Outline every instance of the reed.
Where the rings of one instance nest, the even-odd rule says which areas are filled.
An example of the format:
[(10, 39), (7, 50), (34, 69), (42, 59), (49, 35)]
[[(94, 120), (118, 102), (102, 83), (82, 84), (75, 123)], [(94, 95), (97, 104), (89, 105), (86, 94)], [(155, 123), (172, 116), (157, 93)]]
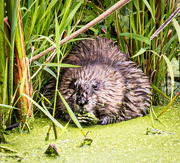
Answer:
[[(74, 66), (61, 63), (63, 59), (68, 53), (74, 41), (78, 41), (84, 37), (104, 36), (117, 42), (123, 51), (128, 54), (130, 59), (138, 63), (138, 64), (149, 77), (151, 81), (154, 95), (153, 99), (153, 103), (158, 105), (161, 100), (159, 95), (161, 94), (172, 100), (174, 88), (174, 77), (171, 62), (172, 58), (176, 55), (179, 47), (180, 37), (179, 19), (175, 17), (172, 22), (165, 27), (151, 42), (149, 39), (151, 36), (173, 12), (177, 7), (179, 1), (173, 0), (150, 1), (146, 0), (133, 0), (124, 7), (118, 10), (92, 27), (84, 33), (79, 35), (79, 38), (71, 40), (60, 46), (59, 41), (68, 36), (94, 19), (117, 2), (117, 0), (112, 1), (108, 0), (89, 1), (79, 0), (75, 1), (71, 0), (66, 1), (58, 0), (20, 0), (2, 0), (0, 4), (0, 49), (1, 53), (0, 58), (0, 83), (0, 134), (3, 133), (3, 125), (9, 125), (11, 122), (12, 111), (19, 100), (21, 110), (20, 114), (26, 113), (26, 117), (20, 117), (26, 121), (31, 115), (31, 105), (32, 101), (35, 105), (34, 110), (40, 110), (44, 113), (58, 126), (62, 129), (64, 128), (53, 119), (55, 112), (55, 103), (53, 107), (53, 116), (51, 117), (43, 102), (45, 99), (40, 93), (44, 86), (48, 81), (50, 76), (54, 76), (56, 80), (55, 102), (58, 95), (61, 96), (57, 90), (59, 76), (61, 67), (70, 67)], [(57, 48), (53, 51), (35, 61), (30, 60), (42, 51), (46, 50), (49, 46), (54, 46)], [(168, 77), (168, 73), (167, 69), (169, 69), (171, 80), (171, 94), (169, 98), (165, 89)], [(15, 55), (19, 69), (14, 77), (14, 62)], [(8, 20), (3, 17), (6, 10), (7, 12)], [(75, 121), (84, 135), (82, 127)], [(14, 79), (17, 79), (14, 86)], [(71, 116), (75, 119), (72, 112)], [(68, 105), (64, 102), (68, 109)], [(7, 27), (10, 26), (11, 30)], [(26, 57), (29, 59), (27, 62)]]

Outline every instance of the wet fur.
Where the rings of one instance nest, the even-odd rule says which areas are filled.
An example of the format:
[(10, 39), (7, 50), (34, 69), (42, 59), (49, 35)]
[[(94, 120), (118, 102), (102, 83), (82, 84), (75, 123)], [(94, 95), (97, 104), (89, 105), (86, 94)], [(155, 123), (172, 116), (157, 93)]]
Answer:
[[(106, 124), (118, 122), (134, 118), (140, 116), (146, 115), (150, 106), (151, 98), (151, 89), (149, 81), (147, 76), (143, 72), (137, 65), (136, 63), (129, 61), (127, 55), (118, 49), (118, 46), (114, 44), (111, 40), (108, 40), (105, 38), (98, 37), (92, 40), (85, 40), (76, 45), (70, 53), (63, 62), (65, 63), (83, 66), (78, 68), (65, 68), (61, 69), (60, 79), (58, 88), (64, 98), (68, 103), (72, 110), (77, 113), (89, 112), (93, 113), (96, 117), (100, 119), (100, 124)], [(46, 91), (45, 95), (50, 101), (54, 95), (55, 79), (51, 78), (45, 89)], [(58, 96), (57, 103), (57, 107), (56, 107), (58, 115), (65, 115), (65, 119), (69, 121), (70, 117), (64, 105)]]

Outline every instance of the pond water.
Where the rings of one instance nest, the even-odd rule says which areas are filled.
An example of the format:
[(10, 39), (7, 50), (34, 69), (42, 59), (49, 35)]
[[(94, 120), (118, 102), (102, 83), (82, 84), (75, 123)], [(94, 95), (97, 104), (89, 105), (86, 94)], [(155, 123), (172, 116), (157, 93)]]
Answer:
[[(62, 162), (95, 163), (110, 163), (121, 162), (125, 163), (134, 162), (132, 163), (141, 162), (156, 162), (160, 163), (180, 162), (180, 95), (171, 107), (160, 117), (161, 123), (159, 121), (155, 121), (155, 128), (166, 132), (166, 134), (154, 135), (145, 135), (147, 127), (151, 127), (150, 115), (119, 123), (104, 126), (98, 125), (84, 125), (83, 127), (85, 132), (92, 130), (87, 136), (93, 139), (92, 145), (87, 147), (79, 147), (82, 141), (83, 136), (75, 125), (71, 124), (69, 125), (66, 133), (64, 133), (58, 141), (54, 141), (53, 131), (51, 129), (50, 139), (49, 141), (45, 141), (46, 134), (48, 130), (50, 122), (47, 118), (35, 118), (32, 129), (30, 134), (25, 132), (21, 133), (15, 132), (5, 136), (9, 143), (1, 146), (9, 147), (19, 152), (17, 153), (6, 153), (0, 152), (0, 162)], [(53, 142), (57, 145), (60, 156), (58, 157), (47, 157), (44, 153), (45, 151), (51, 142)], [(157, 114), (165, 107), (155, 107), (154, 109)], [(65, 125), (66, 121), (61, 123)], [(58, 129), (58, 134), (60, 133), (60, 129)]]

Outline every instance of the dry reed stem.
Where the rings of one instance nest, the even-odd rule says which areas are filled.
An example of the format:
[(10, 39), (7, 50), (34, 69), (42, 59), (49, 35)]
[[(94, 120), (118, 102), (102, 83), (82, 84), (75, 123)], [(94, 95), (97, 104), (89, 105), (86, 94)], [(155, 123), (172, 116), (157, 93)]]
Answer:
[(172, 20), (180, 11), (180, 5), (170, 16), (162, 25), (158, 28), (150, 38), (150, 42), (155, 36), (156, 38), (158, 34), (169, 24)]

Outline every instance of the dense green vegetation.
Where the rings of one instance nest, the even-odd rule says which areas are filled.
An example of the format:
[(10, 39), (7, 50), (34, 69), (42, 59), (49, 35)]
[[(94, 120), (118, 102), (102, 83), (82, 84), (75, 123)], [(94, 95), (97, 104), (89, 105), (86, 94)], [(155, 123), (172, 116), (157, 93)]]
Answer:
[[(0, 142), (5, 142), (4, 134), (5, 126), (11, 125), (12, 122), (23, 121), (23, 129), (28, 126), (29, 120), (34, 110), (40, 110), (48, 116), (53, 122), (54, 130), (56, 134), (56, 126), (63, 128), (61, 124), (53, 118), (55, 110), (55, 104), (53, 115), (49, 113), (44, 105), (44, 99), (42, 92), (44, 86), (52, 75), (57, 79), (56, 87), (58, 84), (59, 72), (61, 66), (66, 66), (68, 65), (59, 64), (68, 53), (71, 48), (79, 39), (90, 38), (98, 36), (103, 36), (114, 40), (124, 52), (128, 54), (129, 58), (138, 63), (143, 70), (149, 77), (151, 81), (153, 89), (153, 104), (161, 103), (160, 94), (162, 94), (171, 100), (175, 95), (173, 94), (174, 86), (174, 77), (171, 62), (172, 58), (177, 56), (179, 52), (180, 33), (179, 20), (177, 15), (151, 42), (149, 39), (152, 35), (176, 9), (179, 1), (171, 0), (150, 1), (146, 0), (133, 0), (123, 7), (113, 13), (108, 17), (98, 23), (75, 38), (59, 46), (60, 40), (64, 39), (94, 19), (119, 1), (104, 0), (93, 1), (75, 0), (69, 0), (65, 1), (61, 0), (7, 0), (2, 0), (0, 3), (0, 47), (1, 54), (0, 59)], [(165, 88), (168, 76), (167, 69), (169, 69), (171, 80), (171, 95), (166, 95)], [(46, 51), (51, 46), (57, 47), (51, 51), (39, 58), (35, 58), (38, 54)], [(74, 120), (84, 136), (84, 132), (81, 126), (74, 117)], [(55, 100), (59, 94), (56, 90)], [(169, 105), (174, 101), (168, 101)], [(14, 116), (13, 111), (17, 112)]]

